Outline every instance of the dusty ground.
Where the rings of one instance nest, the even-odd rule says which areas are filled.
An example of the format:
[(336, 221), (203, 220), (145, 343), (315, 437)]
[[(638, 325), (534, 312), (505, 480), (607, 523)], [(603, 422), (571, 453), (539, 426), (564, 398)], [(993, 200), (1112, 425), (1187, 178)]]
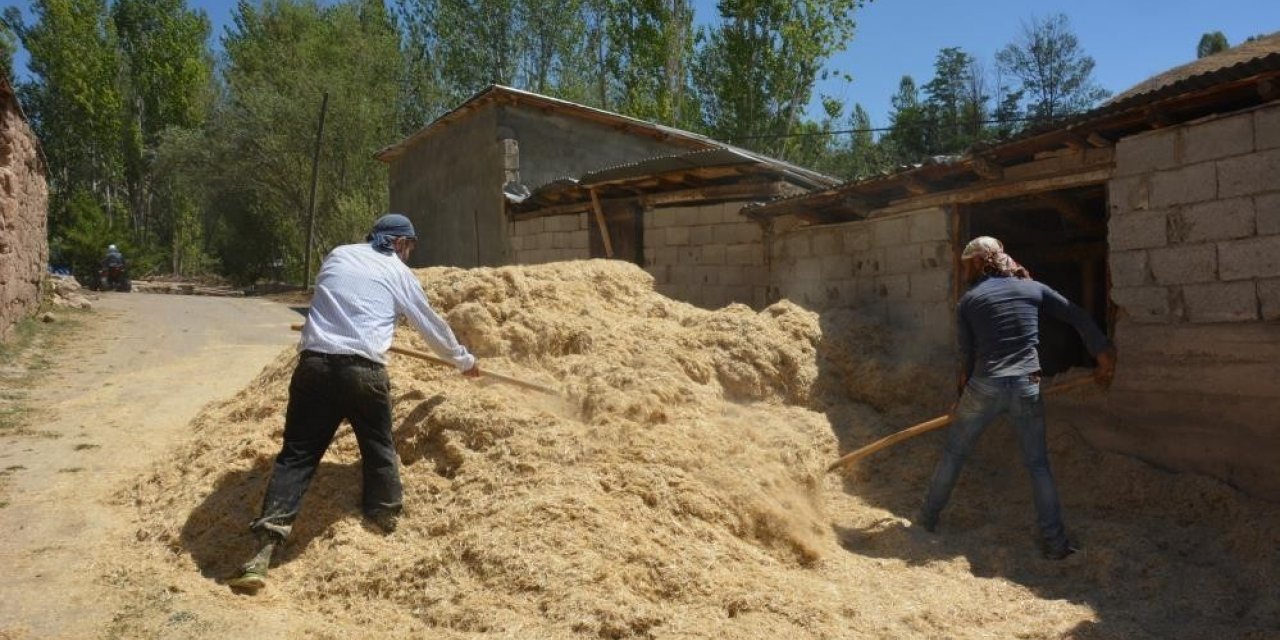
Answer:
[[(4, 383), (23, 407), (9, 407), (10, 418), (0, 425), (0, 560), (6, 574), (0, 584), (0, 638), (92, 638), (109, 636), (113, 623), (153, 594), (123, 591), (103, 569), (114, 564), (125, 541), (136, 536), (127, 507), (111, 503), (113, 495), (187, 436), (186, 426), (205, 403), (237, 392), (296, 337), (286, 327), (300, 317), (287, 306), (260, 300), (126, 294), (103, 294), (94, 313), (70, 314), (81, 326), (52, 339), (38, 338), (35, 351), (5, 369)], [(227, 631), (236, 627), (241, 616), (232, 610), (220, 615)]]

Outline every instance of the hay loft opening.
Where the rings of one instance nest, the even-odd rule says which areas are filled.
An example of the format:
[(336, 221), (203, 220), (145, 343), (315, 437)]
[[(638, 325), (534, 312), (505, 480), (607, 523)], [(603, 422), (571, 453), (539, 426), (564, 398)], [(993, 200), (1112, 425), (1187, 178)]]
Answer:
[[(1105, 186), (1093, 185), (967, 205), (960, 208), (961, 233), (957, 238), (957, 253), (971, 237), (989, 235), (1001, 240), (1010, 254), (1040, 280), (1087, 310), (1107, 335), (1112, 335), (1108, 283)], [(1094, 362), (1074, 329), (1061, 321), (1042, 317), (1039, 351), (1044, 374), (1052, 375), (1076, 366), (1093, 366)]]

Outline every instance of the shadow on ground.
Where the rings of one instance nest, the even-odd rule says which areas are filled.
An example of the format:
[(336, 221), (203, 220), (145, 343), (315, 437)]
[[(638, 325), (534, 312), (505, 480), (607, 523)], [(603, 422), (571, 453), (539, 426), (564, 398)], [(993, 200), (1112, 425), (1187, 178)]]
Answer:
[[(1058, 484), (1069, 534), (1085, 551), (1061, 562), (1041, 559), (1030, 486), (1009, 421), (999, 420), (988, 428), (965, 467), (936, 535), (907, 526), (917, 513), (945, 439), (945, 428), (896, 445), (858, 463), (844, 478), (845, 493), (894, 516), (870, 521), (851, 506), (840, 510), (832, 529), (845, 550), (862, 556), (897, 559), (915, 567), (964, 557), (974, 577), (1005, 580), (1021, 585), (1043, 600), (1064, 600), (1090, 607), (1097, 617), (1065, 634), (1074, 638), (1280, 638), (1280, 605), (1276, 604), (1271, 576), (1280, 575), (1280, 509), (1207, 478), (1164, 471), (1129, 457), (1094, 450), (1072, 425), (1106, 418), (1106, 400), (1102, 392), (1091, 388), (1067, 397), (1047, 399), (1050, 459)], [(851, 334), (851, 316), (838, 312), (823, 315), (824, 340), (819, 352), (819, 388), (879, 406), (880, 411), (836, 402), (822, 406), (832, 425), (842, 454), (944, 412), (949, 374), (936, 375), (937, 363), (950, 361), (946, 354), (918, 357), (919, 371), (900, 365), (901, 352)], [(888, 361), (850, 365), (850, 354)]]

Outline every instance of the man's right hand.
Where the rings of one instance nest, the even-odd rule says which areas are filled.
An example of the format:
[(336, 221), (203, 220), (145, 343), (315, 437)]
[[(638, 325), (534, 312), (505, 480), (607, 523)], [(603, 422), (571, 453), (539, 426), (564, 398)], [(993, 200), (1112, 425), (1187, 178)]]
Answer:
[(482, 373), (480, 368), (477, 361), (471, 368), (461, 373), (463, 376), (469, 378), (477, 378), (481, 377)]
[(1117, 353), (1114, 347), (1110, 347), (1096, 356), (1097, 364), (1093, 376), (1096, 383), (1101, 387), (1105, 389), (1109, 388), (1114, 378), (1117, 358)]

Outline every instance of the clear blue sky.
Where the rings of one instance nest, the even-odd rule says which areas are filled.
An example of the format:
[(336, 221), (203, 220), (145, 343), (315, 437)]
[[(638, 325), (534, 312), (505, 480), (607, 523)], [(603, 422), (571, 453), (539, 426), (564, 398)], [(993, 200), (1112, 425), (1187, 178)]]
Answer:
[[(1096, 59), (1095, 78), (1104, 87), (1116, 93), (1159, 72), (1193, 59), (1197, 42), (1205, 31), (1222, 30), (1234, 46), (1249, 36), (1280, 30), (1280, 0), (913, 0), (874, 0), (859, 12), (857, 33), (847, 50), (833, 58), (829, 68), (853, 76), (853, 83), (833, 79), (819, 85), (818, 91), (850, 103), (859, 102), (868, 110), (875, 126), (886, 126), (890, 100), (902, 75), (911, 74), (921, 85), (931, 77), (934, 58), (941, 47), (958, 46), (988, 65), (993, 64), (994, 52), (1017, 37), (1021, 23), (1032, 17), (1065, 12), (1086, 53)], [(235, 0), (187, 0), (207, 12), (214, 26), (215, 47), (229, 22)], [(715, 20), (715, 0), (694, 0), (697, 23), (704, 24)], [(25, 54), (20, 52), (16, 62), (21, 76), (25, 71)], [(816, 95), (812, 116), (818, 116)]]

